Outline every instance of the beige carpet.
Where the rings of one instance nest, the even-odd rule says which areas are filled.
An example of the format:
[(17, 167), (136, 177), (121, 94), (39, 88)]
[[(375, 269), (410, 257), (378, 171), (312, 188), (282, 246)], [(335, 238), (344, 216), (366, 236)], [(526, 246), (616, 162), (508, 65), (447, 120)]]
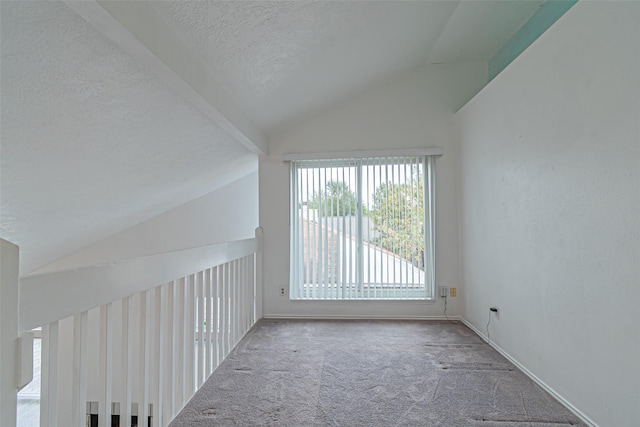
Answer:
[(471, 426), (530, 427), (584, 425), (571, 413), (461, 323), (434, 321), (283, 321), (263, 320), (255, 326), (221, 365), (172, 423), (170, 427), (197, 426), (445, 426)]

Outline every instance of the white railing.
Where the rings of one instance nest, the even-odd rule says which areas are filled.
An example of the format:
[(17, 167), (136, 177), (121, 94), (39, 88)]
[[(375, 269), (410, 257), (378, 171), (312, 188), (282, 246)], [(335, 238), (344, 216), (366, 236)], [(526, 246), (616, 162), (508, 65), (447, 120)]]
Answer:
[[(71, 426), (86, 427), (89, 412), (97, 411), (99, 426), (111, 426), (112, 415), (119, 415), (120, 426), (131, 426), (132, 413), (140, 420), (150, 420), (149, 426), (166, 426), (252, 326), (261, 315), (258, 310), (261, 285), (261, 230), (256, 229), (256, 238), (145, 257), (110, 264), (24, 277), (20, 279), (18, 334), (42, 326), (42, 353), (40, 419), (40, 427)], [(0, 425), (10, 425), (7, 418), (0, 418)], [(139, 422), (137, 426), (147, 426), (147, 422)]]

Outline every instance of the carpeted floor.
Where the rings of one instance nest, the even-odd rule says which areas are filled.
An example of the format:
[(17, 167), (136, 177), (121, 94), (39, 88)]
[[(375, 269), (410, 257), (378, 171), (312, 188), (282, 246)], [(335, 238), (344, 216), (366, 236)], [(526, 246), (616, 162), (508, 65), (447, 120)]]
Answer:
[(584, 425), (576, 417), (461, 323), (436, 321), (288, 321), (262, 320), (247, 335), (169, 426), (173, 427), (194, 426), (443, 426), (471, 426), (530, 427)]

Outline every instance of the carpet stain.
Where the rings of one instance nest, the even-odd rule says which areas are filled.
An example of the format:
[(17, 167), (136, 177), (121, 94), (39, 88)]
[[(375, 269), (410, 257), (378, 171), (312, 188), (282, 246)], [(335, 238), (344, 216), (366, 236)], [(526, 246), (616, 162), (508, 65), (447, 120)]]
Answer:
[[(469, 348), (474, 348), (474, 345), (464, 344), (465, 345), (457, 344), (434, 344), (428, 343), (423, 345), (426, 347), (435, 347), (454, 348), (458, 349)], [(481, 344), (475, 344), (478, 345), (483, 345)]]
[(445, 363), (439, 362), (438, 367), (443, 370), (453, 369), (464, 370), (473, 370), (480, 371), (478, 370), (499, 371), (505, 371), (514, 372), (517, 370), (515, 367), (503, 366), (497, 366), (492, 364), (476, 363)]

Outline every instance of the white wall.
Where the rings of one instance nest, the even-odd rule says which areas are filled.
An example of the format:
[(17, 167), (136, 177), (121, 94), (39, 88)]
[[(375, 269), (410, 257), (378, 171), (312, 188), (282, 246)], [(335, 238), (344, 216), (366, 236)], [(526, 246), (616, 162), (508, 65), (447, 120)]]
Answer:
[[(290, 301), (287, 296), (280, 296), (278, 290), (289, 285), (289, 167), (281, 158), (282, 153), (430, 147), (444, 147), (444, 156), (437, 161), (437, 284), (459, 287), (458, 273), (455, 177), (455, 163), (453, 123), (455, 109), (476, 93), (486, 81), (486, 66), (482, 64), (458, 64), (450, 66), (429, 66), (415, 70), (361, 95), (342, 105), (271, 138), (269, 143), (270, 155), (260, 159), (260, 222), (264, 232), (264, 315), (278, 317), (312, 316), (415, 317), (443, 316), (443, 306), (441, 300), (436, 303), (406, 302), (326, 302)], [(448, 314), (459, 313), (459, 297), (450, 299)]]
[(249, 238), (253, 238), (258, 224), (258, 173), (254, 172), (242, 178), (201, 197), (90, 246), (44, 267), (35, 272), (50, 271), (104, 263), (147, 255), (200, 246)]
[(18, 333), (18, 314), (19, 288), (18, 284), (19, 266), (19, 250), (17, 246), (3, 239), (0, 239), (0, 311), (2, 315), (0, 319), (0, 377), (2, 381), (0, 385), (0, 424), (5, 425), (15, 424), (17, 399), (16, 388), (18, 377), (16, 370), (18, 363), (17, 339)]
[(640, 30), (640, 2), (579, 2), (486, 88), (458, 113), (460, 136), (462, 267), (466, 318), (484, 333), (490, 306), (500, 307), (500, 318), (492, 320), (491, 340), (600, 426), (640, 426), (640, 322), (637, 315), (640, 298)]

